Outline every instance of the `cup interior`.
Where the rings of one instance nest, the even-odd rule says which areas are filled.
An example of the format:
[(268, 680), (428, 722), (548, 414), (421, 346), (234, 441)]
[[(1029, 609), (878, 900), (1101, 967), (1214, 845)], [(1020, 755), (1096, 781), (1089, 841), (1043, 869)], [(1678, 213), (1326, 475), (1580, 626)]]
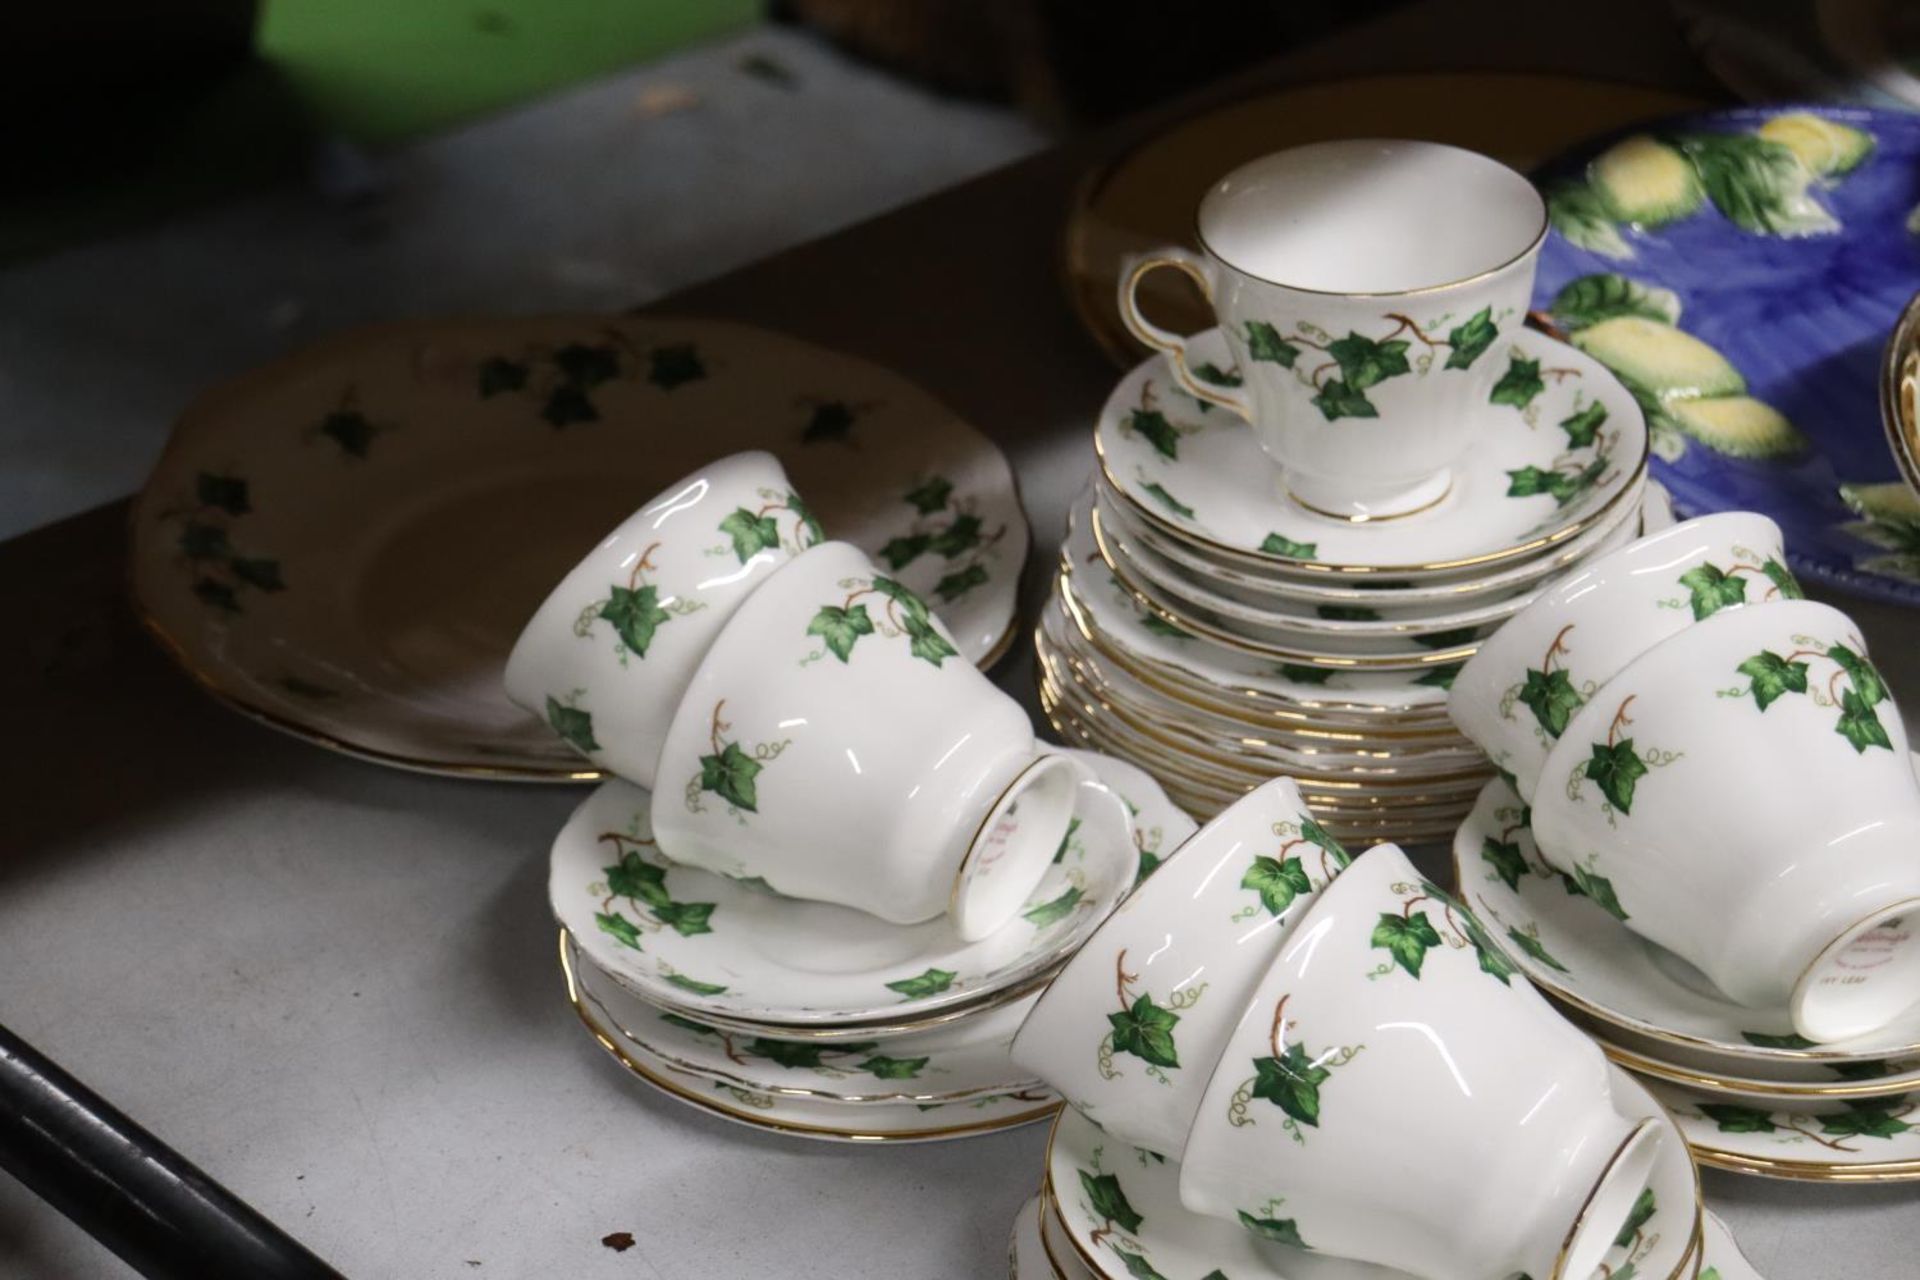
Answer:
[(951, 912), (954, 927), (963, 940), (976, 941), (989, 936), (1010, 920), (1045, 873), (1068, 831), (1083, 776), (1081, 767), (1064, 755), (1042, 756), (1021, 772), (996, 801), (968, 849), (955, 884)]
[(1236, 169), (1214, 186), (1199, 206), (1198, 231), (1205, 248), (1227, 265), (1269, 283), (1326, 293), (1398, 293), (1460, 282), (1513, 262), (1539, 243), (1546, 228), (1545, 202), (1527, 177), (1477, 152), (1435, 143), (1381, 139), (1359, 139), (1313, 144), (1276, 153)]
[(1650, 1179), (1659, 1150), (1668, 1137), (1658, 1120), (1650, 1118), (1643, 1120), (1628, 1137), (1607, 1166), (1569, 1236), (1552, 1280), (1586, 1280), (1595, 1275)]

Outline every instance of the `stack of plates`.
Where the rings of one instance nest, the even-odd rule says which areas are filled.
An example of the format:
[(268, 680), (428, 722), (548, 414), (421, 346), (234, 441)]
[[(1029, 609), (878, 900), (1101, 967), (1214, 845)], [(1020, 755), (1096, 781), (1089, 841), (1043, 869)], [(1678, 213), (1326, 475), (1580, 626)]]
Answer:
[[(1515, 343), (1549, 374), (1525, 405), (1490, 404), (1479, 444), (1457, 465), (1451, 491), (1433, 507), (1398, 518), (1355, 523), (1314, 513), (1286, 496), (1278, 472), (1243, 422), (1180, 391), (1163, 357), (1145, 361), (1117, 385), (1097, 424), (1098, 477), (1074, 510), (1053, 597), (1036, 633), (1042, 702), (1061, 735), (1141, 764), (1189, 811), (1208, 816), (1276, 773), (1292, 775), (1327, 827), (1343, 838), (1413, 841), (1450, 835), (1493, 770), (1450, 722), (1444, 705), (1453, 676), (1481, 641), (1561, 575), (1672, 518), (1658, 490), (1647, 485), (1645, 420), (1629, 394), (1603, 368), (1570, 347), (1528, 330)], [(1197, 368), (1232, 363), (1217, 330), (1193, 340)]]
[(1870, 1036), (1818, 1046), (1794, 1034), (1786, 1009), (1758, 1010), (1732, 1003), (1685, 961), (1642, 938), (1543, 862), (1528, 825), (1529, 811), (1504, 781), (1496, 780), (1483, 793), (1454, 840), (1460, 892), (1532, 983), (1594, 1037), (1609, 1058), (1633, 1074), (1670, 1110), (1700, 1163), (1763, 1176), (1836, 1182), (1920, 1179), (1920, 1047), (1920, 1009)]
[[(561, 958), (575, 1010), (598, 1043), (633, 1074), (679, 1100), (744, 1124), (802, 1136), (855, 1141), (929, 1141), (1003, 1129), (1053, 1115), (1059, 1098), (1013, 1066), (1007, 1048), (1040, 989), (1145, 872), (1192, 834), (1195, 825), (1141, 771), (1106, 757), (1074, 752), (1098, 775), (1046, 878), (1009, 925), (980, 942), (963, 943), (944, 918), (904, 927), (842, 906), (784, 898), (753, 880), (736, 880), (669, 862), (651, 842), (649, 792), (620, 780), (603, 784), (574, 814), (552, 848), (549, 891), (561, 928)], [(1124, 812), (1102, 793), (1110, 790), (1127, 803)]]

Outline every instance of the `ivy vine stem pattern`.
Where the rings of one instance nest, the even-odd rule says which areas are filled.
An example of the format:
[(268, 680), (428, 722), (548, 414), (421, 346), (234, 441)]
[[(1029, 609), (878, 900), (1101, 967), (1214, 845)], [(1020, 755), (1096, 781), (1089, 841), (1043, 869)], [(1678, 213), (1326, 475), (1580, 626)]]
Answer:
[[(1887, 696), (1884, 679), (1865, 656), (1865, 644), (1855, 635), (1846, 642), (1826, 642), (1810, 636), (1793, 636), (1796, 647), (1783, 655), (1764, 649), (1736, 665), (1735, 671), (1749, 679), (1747, 687), (1722, 691), (1725, 696), (1750, 697), (1761, 713), (1789, 694), (1807, 696), (1819, 707), (1839, 710), (1835, 732), (1844, 737), (1858, 755), (1876, 747), (1892, 750), (1891, 740), (1876, 708)], [(1813, 681), (1813, 662), (1824, 661), (1834, 664), (1823, 680)]]
[[(1274, 363), (1291, 370), (1314, 394), (1310, 400), (1329, 423), (1342, 418), (1375, 418), (1379, 412), (1365, 392), (1390, 378), (1412, 374), (1427, 376), (1442, 349), (1448, 350), (1443, 369), (1467, 369), (1493, 344), (1498, 331), (1490, 308), (1483, 308), (1468, 320), (1452, 328), (1444, 339), (1433, 335), (1403, 312), (1386, 312), (1381, 319), (1393, 327), (1374, 339), (1351, 329), (1344, 338), (1334, 338), (1326, 329), (1307, 321), (1296, 321), (1291, 333), (1283, 335), (1277, 326), (1265, 321), (1247, 321), (1242, 328), (1251, 360)], [(1309, 368), (1299, 362), (1304, 348), (1329, 357)], [(1408, 355), (1414, 339), (1426, 349), (1410, 361)], [(1447, 322), (1444, 316), (1431, 325)]]
[(1133, 993), (1139, 977), (1126, 969), (1126, 949), (1122, 949), (1115, 957), (1115, 988), (1119, 1011), (1106, 1014), (1110, 1029), (1097, 1047), (1098, 1069), (1104, 1079), (1116, 1079), (1121, 1073), (1113, 1059), (1122, 1053), (1140, 1058), (1149, 1077), (1162, 1084), (1172, 1084), (1165, 1072), (1181, 1068), (1174, 1031), (1181, 1019), (1180, 1012), (1198, 1003), (1208, 984), (1182, 988), (1158, 1004), (1148, 992)]
[[(879, 575), (871, 579), (848, 579), (839, 584), (850, 592), (840, 603), (820, 606), (806, 628), (806, 635), (818, 638), (825, 647), (800, 660), (804, 666), (830, 655), (843, 664), (848, 663), (860, 638), (876, 634), (907, 638), (910, 655), (938, 668), (947, 658), (958, 656), (956, 648), (937, 630), (927, 605), (913, 592), (895, 579)], [(865, 599), (877, 595), (883, 597), (883, 618), (876, 623)]]
[(1254, 1075), (1241, 1083), (1228, 1102), (1228, 1123), (1238, 1129), (1257, 1124), (1251, 1104), (1264, 1100), (1283, 1112), (1282, 1128), (1296, 1144), (1306, 1144), (1305, 1128), (1319, 1128), (1321, 1113), (1321, 1088), (1338, 1068), (1348, 1063), (1364, 1049), (1365, 1045), (1343, 1046), (1312, 1055), (1300, 1040), (1289, 1038), (1296, 1024), (1285, 1016), (1291, 993), (1285, 993), (1275, 1003), (1267, 1041), (1268, 1054), (1253, 1060)]

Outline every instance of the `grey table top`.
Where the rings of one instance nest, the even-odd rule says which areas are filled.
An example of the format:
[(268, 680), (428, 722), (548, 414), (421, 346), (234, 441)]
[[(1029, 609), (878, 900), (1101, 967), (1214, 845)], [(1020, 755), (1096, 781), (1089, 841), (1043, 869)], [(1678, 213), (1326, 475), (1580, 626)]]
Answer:
[[(122, 511), (109, 507), (0, 546), (0, 593), (13, 624), (0, 632), (0, 700), (13, 735), (0, 840), (0, 1017), (356, 1278), (831, 1275), (916, 1280), (1002, 1275), (1009, 1220), (1039, 1178), (1043, 1129), (924, 1147), (844, 1148), (782, 1139), (728, 1125), (639, 1088), (583, 1036), (563, 998), (544, 893), (546, 845), (580, 791), (443, 780), (384, 771), (281, 737), (227, 712), (192, 688), (133, 627), (120, 600)], [(880, 360), (913, 376), (984, 426), (1012, 455), (1037, 532), (1036, 566), (1049, 559), (1066, 503), (1088, 472), (1087, 425), (1113, 375), (1061, 302), (1055, 281), (1058, 217), (1096, 141), (1030, 161), (673, 299), (672, 309), (758, 321)], [(1391, 40), (1354, 32), (1293, 62), (1312, 74), (1447, 62), (1609, 73), (1678, 86), (1701, 82), (1659, 6), (1629, 3), (1573, 40), (1546, 7), (1487, 0), (1435, 0), (1390, 18)], [(1763, 1272), (1778, 1278), (1911, 1276), (1920, 1248), (1920, 1188), (1800, 1186), (1709, 1174), (1707, 1192)], [(123, 1275), (118, 1263), (12, 1182), (0, 1179), (0, 1275), (31, 1278)], [(1920, 691), (1911, 615), (1852, 604), (1896, 692)], [(1016, 658), (1000, 678), (1025, 696), (1031, 667)], [(611, 1231), (632, 1231), (637, 1247), (617, 1255), (598, 1242)], [(1495, 31), (1467, 58), (1462, 31)]]

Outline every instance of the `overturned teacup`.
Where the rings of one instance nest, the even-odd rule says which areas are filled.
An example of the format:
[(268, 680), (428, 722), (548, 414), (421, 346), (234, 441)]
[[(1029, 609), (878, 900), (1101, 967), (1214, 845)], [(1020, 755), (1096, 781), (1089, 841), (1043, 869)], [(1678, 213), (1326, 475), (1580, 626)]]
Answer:
[(1069, 757), (1040, 750), (1025, 711), (961, 656), (945, 628), (918, 597), (848, 543), (824, 543), (777, 570), (733, 615), (701, 663), (667, 733), (653, 799), (653, 827), (661, 849), (675, 860), (739, 878), (758, 877), (783, 894), (846, 904), (898, 923), (916, 923), (949, 912), (961, 938), (982, 939), (1009, 920), (1044, 874), (1066, 833), (1083, 767)]
[(733, 611), (774, 569), (822, 538), (820, 527), (771, 454), (752, 450), (723, 458), (669, 486), (599, 542), (547, 597), (518, 638), (505, 669), (505, 687), (512, 701), (545, 720), (563, 739), (598, 766), (649, 788), (668, 724), (700, 660)]

